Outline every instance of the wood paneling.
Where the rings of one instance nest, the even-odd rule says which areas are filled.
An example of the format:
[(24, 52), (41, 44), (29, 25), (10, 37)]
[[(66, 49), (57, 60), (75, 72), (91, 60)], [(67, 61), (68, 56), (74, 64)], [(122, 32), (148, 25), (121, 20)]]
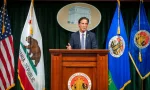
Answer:
[(51, 57), (51, 90), (68, 90), (68, 81), (69, 79), (73, 74), (81, 72), (86, 74), (90, 79), (92, 84), (91, 90), (108, 90), (108, 57), (107, 59), (108, 50), (104, 50), (100, 49), (94, 50), (91, 49), (87, 50), (81, 50), (79, 49), (75, 50), (57, 49), (50, 49)]

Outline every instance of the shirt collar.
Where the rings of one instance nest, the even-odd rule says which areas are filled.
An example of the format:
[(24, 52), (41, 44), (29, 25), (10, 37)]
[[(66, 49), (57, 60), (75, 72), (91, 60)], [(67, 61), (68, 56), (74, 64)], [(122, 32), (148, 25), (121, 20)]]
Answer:
[(79, 31), (80, 35), (84, 34), (84, 37), (86, 35), (87, 31), (86, 31), (83, 33)]

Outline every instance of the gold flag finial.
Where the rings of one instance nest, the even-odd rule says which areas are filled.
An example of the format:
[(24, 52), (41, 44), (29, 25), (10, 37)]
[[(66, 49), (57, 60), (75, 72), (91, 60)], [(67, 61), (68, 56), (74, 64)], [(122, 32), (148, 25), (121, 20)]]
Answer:
[(120, 0), (117, 0), (119, 7), (120, 5)]
[(139, 0), (142, 2), (143, 4), (143, 0)]
[(32, 7), (34, 4), (34, 0), (30, 1), (32, 2)]
[(6, 0), (4, 0), (4, 5), (6, 5)]

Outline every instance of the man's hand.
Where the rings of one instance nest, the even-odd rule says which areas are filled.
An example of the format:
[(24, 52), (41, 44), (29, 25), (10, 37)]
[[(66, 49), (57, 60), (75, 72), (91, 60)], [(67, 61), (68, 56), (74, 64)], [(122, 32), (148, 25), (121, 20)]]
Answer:
[(66, 46), (68, 50), (71, 50), (72, 48), (69, 42), (68, 45), (69, 46)]

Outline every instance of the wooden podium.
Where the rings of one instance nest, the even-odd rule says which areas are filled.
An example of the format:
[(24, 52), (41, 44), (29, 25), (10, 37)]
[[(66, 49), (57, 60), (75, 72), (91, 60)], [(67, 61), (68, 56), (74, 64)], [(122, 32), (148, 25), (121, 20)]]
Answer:
[(75, 73), (81, 72), (86, 74), (90, 79), (92, 84), (91, 86), (91, 90), (108, 90), (108, 55), (108, 50), (96, 49), (90, 49), (84, 50), (76, 49), (72, 50), (62, 49), (50, 49), (51, 57), (51, 90), (68, 90), (68, 81), (71, 76)]

